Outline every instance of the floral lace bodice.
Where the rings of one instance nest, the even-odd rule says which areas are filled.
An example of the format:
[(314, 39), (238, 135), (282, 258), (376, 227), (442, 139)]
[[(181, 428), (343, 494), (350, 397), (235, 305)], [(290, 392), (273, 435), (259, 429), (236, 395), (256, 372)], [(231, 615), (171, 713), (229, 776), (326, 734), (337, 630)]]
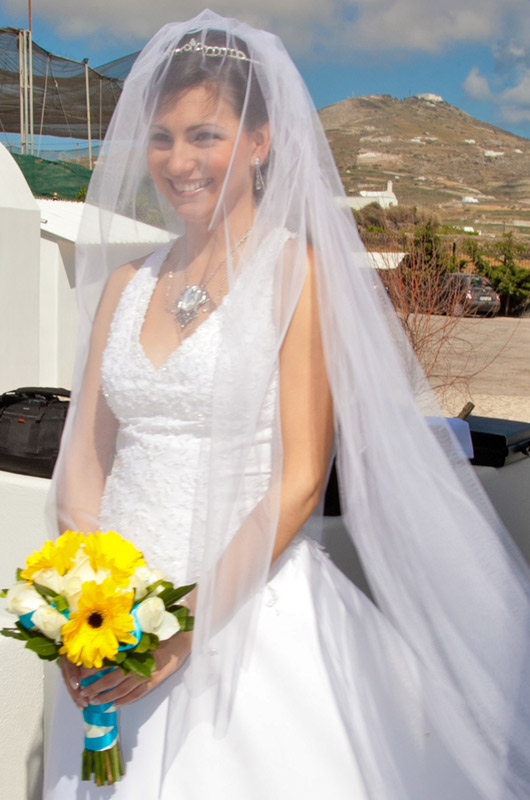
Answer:
[[(103, 493), (99, 523), (101, 529), (114, 529), (135, 542), (151, 565), (164, 569), (170, 579), (179, 582), (197, 579), (202, 555), (201, 525), (205, 524), (206, 486), (200, 467), (208, 453), (212, 404), (212, 391), (223, 316), (232, 299), (229, 293), (218, 308), (187, 337), (159, 369), (147, 358), (140, 341), (140, 333), (161, 265), (167, 253), (165, 246), (152, 254), (124, 288), (112, 322), (101, 368), (102, 388), (108, 403), (119, 422), (115, 460)], [(260, 423), (259, 439), (253, 459), (249, 460), (246, 486), (249, 512), (266, 490), (270, 474), (270, 445), (277, 381), (274, 375)], [(252, 273), (257, 276), (270, 274), (272, 270), (264, 269), (287, 238), (287, 233), (276, 231), (262, 245), (252, 259)], [(260, 298), (273, 287), (260, 285)], [(262, 309), (270, 314), (270, 303), (259, 303)]]

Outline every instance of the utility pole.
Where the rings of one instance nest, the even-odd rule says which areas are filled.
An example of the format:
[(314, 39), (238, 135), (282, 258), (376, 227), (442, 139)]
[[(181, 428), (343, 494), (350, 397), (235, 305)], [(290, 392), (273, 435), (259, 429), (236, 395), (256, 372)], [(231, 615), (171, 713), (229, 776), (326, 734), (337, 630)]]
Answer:
[(88, 58), (84, 58), (83, 61), (85, 68), (86, 105), (87, 113), (87, 134), (89, 158), (89, 167), (92, 171), (93, 166), (91, 132), (91, 119), (90, 96), (89, 73)]

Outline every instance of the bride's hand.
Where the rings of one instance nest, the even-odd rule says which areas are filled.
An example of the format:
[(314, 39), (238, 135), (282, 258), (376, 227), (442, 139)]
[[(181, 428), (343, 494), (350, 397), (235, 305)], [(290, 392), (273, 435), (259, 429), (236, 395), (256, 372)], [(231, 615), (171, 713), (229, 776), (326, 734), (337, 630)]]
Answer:
[(81, 686), (81, 679), (96, 671), (86, 669), (82, 667), (78, 667), (66, 658), (66, 656), (62, 656), (59, 660), (59, 664), (66, 687), (75, 704), (82, 709), (87, 704), (80, 698)]
[(81, 680), (98, 670), (77, 667), (65, 658), (61, 658), (61, 667), (67, 688), (72, 698), (78, 707), (83, 708), (90, 704), (96, 705), (100, 703), (112, 702), (117, 706), (125, 705), (138, 699), (161, 683), (183, 664), (190, 652), (192, 635), (186, 632), (181, 632), (162, 642), (153, 654), (156, 666), (151, 678), (142, 678), (132, 673), (126, 675), (118, 668), (112, 670), (86, 688), (81, 688)]

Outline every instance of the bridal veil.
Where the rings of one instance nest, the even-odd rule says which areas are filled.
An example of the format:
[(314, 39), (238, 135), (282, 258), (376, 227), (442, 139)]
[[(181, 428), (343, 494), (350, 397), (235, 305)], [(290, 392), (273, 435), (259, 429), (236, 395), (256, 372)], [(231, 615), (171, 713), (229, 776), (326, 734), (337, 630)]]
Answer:
[[(331, 609), (315, 600), (330, 677), (373, 798), (428, 800), (422, 789), (422, 770), (428, 770), (430, 740), (442, 741), (452, 763), (476, 788), (477, 796), (491, 800), (525, 800), (530, 796), (530, 693), (529, 688), (530, 611), (529, 572), (486, 498), (440, 412), (375, 273), (370, 269), (322, 127), (305, 85), (280, 41), (273, 35), (208, 11), (187, 22), (165, 25), (144, 48), (127, 79), (89, 187), (79, 239), (77, 285), (80, 298), (80, 340), (71, 411), (54, 480), (56, 509), (63, 527), (82, 516), (87, 526), (97, 527), (97, 510), (72, 507), (68, 475), (83, 436), (105, 441), (114, 431), (83, 429), (83, 376), (90, 344), (91, 323), (106, 280), (115, 267), (180, 235), (179, 220), (153, 185), (145, 162), (149, 127), (168, 76), (183, 64), (208, 73), (222, 95), (226, 70), (238, 70), (246, 86), (241, 109), (241, 127), (268, 123), (272, 147), (261, 169), (264, 187), (256, 191), (256, 216), (249, 236), (238, 252), (237, 270), (229, 256), (226, 264), (231, 301), (222, 322), (221, 343), (212, 396), (210, 445), (198, 467), (209, 477), (207, 501), (194, 530), (204, 539), (193, 649), (187, 672), (189, 703), (186, 719), (207, 715), (221, 735), (252, 642), (257, 600), (267, 581), (278, 513), (282, 468), (281, 425), (276, 412), (270, 487), (259, 506), (246, 516), (241, 507), (246, 463), (257, 438), (264, 401), (277, 369), (280, 348), (306, 277), (308, 247), (312, 248), (319, 294), (320, 321), (334, 406), (336, 449), (344, 520), (362, 560), (379, 612), (386, 618), (385, 640), (375, 641), (376, 632), (365, 632), (372, 653), (379, 653), (378, 673), (367, 682), (364, 708), (348, 710), (348, 685), (360, 672), (348, 649), (347, 619), (342, 621), (340, 642)], [(255, 248), (275, 229), (289, 231), (289, 244), (271, 257), (269, 280), (274, 292), (261, 295), (245, 269)], [(212, 222), (226, 234), (227, 253), (230, 249), (230, 167)], [(175, 707), (166, 732), (167, 761), (173, 757), (185, 724), (180, 708)], [(394, 707), (403, 727), (403, 752), (392, 747), (385, 719), (386, 703)], [(401, 696), (392, 696), (392, 673), (404, 673)], [(259, 311), (264, 303), (275, 334), (271, 342)]]

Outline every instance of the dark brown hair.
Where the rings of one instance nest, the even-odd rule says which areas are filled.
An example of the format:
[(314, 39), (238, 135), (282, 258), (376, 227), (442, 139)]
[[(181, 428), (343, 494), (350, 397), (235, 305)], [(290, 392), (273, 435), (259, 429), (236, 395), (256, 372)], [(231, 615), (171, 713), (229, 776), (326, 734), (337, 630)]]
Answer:
[(224, 54), (222, 49), (229, 48), (245, 53), (246, 59), (250, 59), (249, 51), (244, 41), (223, 31), (208, 30), (188, 33), (178, 43), (175, 49), (181, 49), (193, 39), (204, 46), (220, 48), (220, 55), (210, 56), (201, 51), (173, 52), (157, 72), (151, 85), (158, 99), (158, 108), (171, 102), (183, 91), (200, 86), (208, 87), (214, 97), (224, 95), (229, 101), (236, 115), (241, 119), (244, 109), (244, 124), (247, 130), (254, 130), (269, 121), (265, 101), (251, 61)]

